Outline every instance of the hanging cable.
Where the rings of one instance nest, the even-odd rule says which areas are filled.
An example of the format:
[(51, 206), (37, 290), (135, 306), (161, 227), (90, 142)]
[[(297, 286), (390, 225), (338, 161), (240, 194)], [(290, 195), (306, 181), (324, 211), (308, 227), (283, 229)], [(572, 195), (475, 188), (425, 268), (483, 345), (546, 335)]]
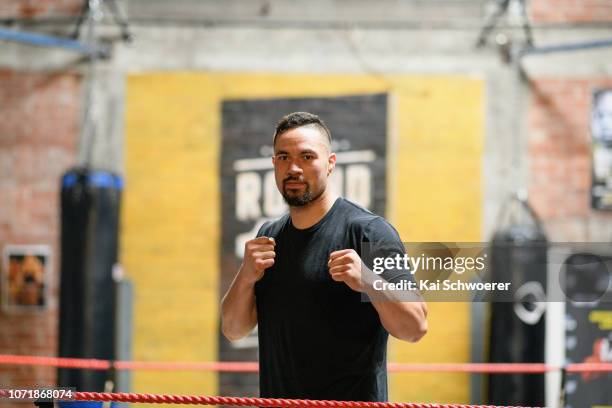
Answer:
[[(79, 142), (79, 165), (89, 168), (91, 164), (93, 155), (93, 150), (97, 134), (97, 128), (99, 117), (97, 98), (95, 94), (96, 79), (98, 55), (94, 53), (88, 55), (88, 62), (85, 80), (85, 89), (84, 108), (82, 122), (82, 129)], [(97, 37), (96, 27), (103, 17), (100, 0), (88, 0), (88, 7), (86, 19), (87, 24), (86, 27), (85, 43), (94, 48), (98, 47), (99, 43)]]

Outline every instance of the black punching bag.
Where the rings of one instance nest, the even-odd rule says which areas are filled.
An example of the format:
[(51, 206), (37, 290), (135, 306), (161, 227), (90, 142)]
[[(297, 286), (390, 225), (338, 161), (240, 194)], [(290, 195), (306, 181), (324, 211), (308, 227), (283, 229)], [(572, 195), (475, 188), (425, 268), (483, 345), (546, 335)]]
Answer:
[[(510, 282), (513, 294), (512, 298), (499, 298), (492, 296), (489, 347), (489, 361), (493, 363), (545, 363), (545, 322), (547, 274), (547, 239), (536, 215), (527, 203), (526, 198), (521, 198), (517, 195), (510, 203), (514, 212), (520, 213), (522, 217), (514, 216), (494, 234), (491, 244), (491, 277), (493, 282)], [(545, 406), (545, 374), (493, 374), (488, 376), (488, 404), (500, 405)], [(507, 217), (502, 214), (501, 220)]]
[[(116, 292), (112, 272), (113, 267), (117, 261), (120, 193), (122, 189), (122, 179), (112, 173), (82, 169), (73, 169), (63, 175), (61, 193), (61, 264), (59, 342), (59, 357), (114, 359)], [(58, 373), (58, 385), (86, 391), (103, 391), (107, 373), (103, 371), (59, 368)]]

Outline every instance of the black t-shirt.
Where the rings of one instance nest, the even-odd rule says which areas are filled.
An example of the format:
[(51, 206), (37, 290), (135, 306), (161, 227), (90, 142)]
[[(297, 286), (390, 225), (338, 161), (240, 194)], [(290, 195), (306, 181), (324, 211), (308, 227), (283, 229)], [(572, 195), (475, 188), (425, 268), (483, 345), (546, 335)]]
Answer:
[[(406, 251), (395, 229), (384, 219), (343, 198), (338, 198), (328, 213), (316, 224), (304, 230), (295, 229), (288, 214), (275, 221), (264, 224), (257, 235), (276, 238), (275, 263), (255, 285), (259, 340), (260, 376), (260, 393), (262, 397), (376, 401), (387, 401), (386, 349), (388, 334), (381, 324), (377, 311), (370, 302), (362, 301), (362, 294), (351, 289), (345, 283), (332, 280), (327, 265), (331, 251), (353, 248), (359, 255), (363, 242), (369, 242), (388, 256)], [(401, 279), (411, 279), (407, 271), (390, 271), (382, 275), (387, 281), (395, 282)]]

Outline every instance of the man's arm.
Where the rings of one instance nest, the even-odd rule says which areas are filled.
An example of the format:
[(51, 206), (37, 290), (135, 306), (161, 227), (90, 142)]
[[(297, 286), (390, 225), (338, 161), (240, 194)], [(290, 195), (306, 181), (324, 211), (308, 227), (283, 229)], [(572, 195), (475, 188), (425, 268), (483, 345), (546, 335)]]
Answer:
[(257, 315), (255, 299), (255, 283), (263, 277), (265, 270), (273, 265), (275, 254), (274, 250), (275, 244), (273, 238), (263, 237), (258, 237), (246, 243), (243, 263), (230, 286), (222, 301), (221, 308), (221, 329), (225, 337), (232, 341), (238, 340), (247, 336), (257, 324)]
[(374, 281), (383, 279), (380, 276), (375, 274), (362, 263), (361, 269), (362, 291), (367, 294), (378, 313), (382, 324), (391, 335), (401, 340), (412, 342), (417, 342), (426, 334), (428, 329), (427, 316), (427, 306), (418, 292), (414, 291), (406, 291), (376, 290), (374, 287)]
[(427, 307), (425, 303), (417, 292), (407, 291), (398, 292), (387, 290), (375, 290), (374, 281), (382, 278), (368, 269), (359, 256), (352, 248), (333, 252), (328, 263), (331, 276), (335, 281), (343, 282), (356, 291), (366, 293), (370, 298), (374, 307), (377, 311), (383, 327), (393, 336), (399, 339), (411, 342), (418, 342), (426, 333), (428, 328), (427, 321)]

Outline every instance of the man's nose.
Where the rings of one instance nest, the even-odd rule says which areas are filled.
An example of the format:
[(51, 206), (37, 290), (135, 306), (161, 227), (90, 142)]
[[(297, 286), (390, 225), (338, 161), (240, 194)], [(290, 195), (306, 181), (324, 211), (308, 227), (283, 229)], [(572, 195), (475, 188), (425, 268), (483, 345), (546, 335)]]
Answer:
[(299, 167), (295, 161), (291, 161), (289, 165), (288, 172), (290, 174), (301, 174), (302, 172), (302, 170), (300, 166)]

